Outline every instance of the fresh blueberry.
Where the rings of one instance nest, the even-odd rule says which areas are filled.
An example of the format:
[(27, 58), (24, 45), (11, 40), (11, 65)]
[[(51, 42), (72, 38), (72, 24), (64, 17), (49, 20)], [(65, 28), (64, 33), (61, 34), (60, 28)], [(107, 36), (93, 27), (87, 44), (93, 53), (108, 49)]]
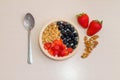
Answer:
[(74, 49), (77, 47), (74, 45), (70, 46)]
[(63, 43), (66, 44), (67, 44), (67, 40), (65, 39), (63, 39)]
[(67, 41), (69, 42), (71, 39), (72, 38), (68, 38)]
[(71, 32), (68, 28), (66, 31), (67, 36), (68, 35), (72, 34), (71, 33)]
[(62, 34), (66, 34), (66, 32), (63, 28), (61, 31)]
[(75, 38), (73, 32), (70, 36), (72, 40), (73, 39)]
[(65, 25), (63, 29), (66, 30), (67, 30), (67, 27)]
[(72, 32), (76, 31), (75, 30), (74, 27), (71, 27), (70, 30)]
[(59, 21), (58, 20), (57, 25), (61, 25), (61, 22)]
[(68, 40), (70, 38), (67, 34), (66, 37)]
[(61, 35), (61, 39), (64, 39), (66, 37), (63, 35)]
[(73, 40), (69, 40), (68, 43), (71, 44), (73, 43)]
[(66, 45), (69, 49), (71, 46), (71, 44), (67, 43)]
[(73, 44), (74, 42), (74, 45), (76, 45), (78, 44), (78, 41), (74, 40)]
[(76, 37), (72, 40), (77, 41), (78, 41), (78, 37)]
[(64, 22), (62, 24), (65, 28), (67, 24), (67, 22)]
[(72, 25), (70, 24), (69, 24), (66, 26), (70, 29)]
[(74, 33), (74, 35), (73, 33), (74, 37), (78, 37), (78, 33)]
[(58, 28), (60, 30), (61, 30), (65, 27), (63, 25), (59, 25)]

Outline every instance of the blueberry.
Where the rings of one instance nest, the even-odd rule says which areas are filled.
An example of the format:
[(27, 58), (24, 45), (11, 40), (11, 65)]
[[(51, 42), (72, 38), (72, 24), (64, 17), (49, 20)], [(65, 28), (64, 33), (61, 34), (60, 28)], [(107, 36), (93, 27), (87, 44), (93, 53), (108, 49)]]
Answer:
[(67, 34), (66, 37), (68, 40), (70, 38)]
[(62, 34), (61, 39), (64, 39), (66, 37), (63, 35)]
[(64, 22), (62, 24), (65, 28), (67, 24), (67, 22)]
[(71, 44), (67, 43), (66, 45), (69, 49), (71, 46)]
[(75, 38), (73, 32), (70, 36), (72, 40), (73, 39)]
[(74, 27), (71, 27), (70, 30), (72, 32), (76, 31), (75, 30)]
[(57, 21), (57, 24), (58, 26), (62, 24), (64, 22), (60, 21)]
[(69, 40), (68, 43), (71, 44), (73, 43), (73, 40)]
[(62, 34), (66, 34), (66, 32), (63, 28), (61, 31)]
[(66, 32), (69, 36), (71, 33), (72, 32), (68, 29), (67, 28)]
[(66, 26), (70, 29), (72, 25), (70, 24), (69, 24)]
[(74, 37), (78, 37), (78, 33), (74, 33), (74, 35), (73, 33)]
[(70, 46), (74, 49), (77, 47), (74, 45)]
[(74, 45), (76, 45), (78, 44), (78, 41), (74, 40), (73, 44), (74, 42)]
[(65, 27), (63, 25), (59, 25), (58, 28), (60, 30), (61, 30)]
[(66, 44), (67, 44), (67, 40), (65, 39), (63, 39), (63, 43)]
[(67, 30), (67, 27), (65, 25), (63, 29), (66, 30)]
[(78, 42), (78, 38), (76, 36), (73, 40)]
[(67, 41), (69, 42), (71, 39), (72, 38), (68, 38)]

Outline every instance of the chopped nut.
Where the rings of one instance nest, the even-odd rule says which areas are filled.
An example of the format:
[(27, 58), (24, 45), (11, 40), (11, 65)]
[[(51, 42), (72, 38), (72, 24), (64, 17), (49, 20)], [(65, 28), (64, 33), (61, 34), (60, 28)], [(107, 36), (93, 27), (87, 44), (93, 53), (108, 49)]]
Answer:
[(97, 35), (95, 35), (93, 36), (88, 39), (88, 37), (86, 35), (84, 38), (85, 49), (83, 50), (85, 51), (82, 55), (81, 57), (83, 58), (87, 58), (94, 48), (98, 45), (98, 41), (96, 39), (100, 36)]
[(90, 47), (92, 45), (90, 41), (85, 41), (85, 45), (86, 47)]
[(98, 44), (98, 41), (93, 41), (94, 45), (93, 46), (94, 49)]
[(87, 41), (88, 39), (86, 35), (84, 38), (84, 41)]
[(84, 58), (88, 57), (89, 53), (85, 52), (87, 53), (82, 53), (84, 54), (80, 57)]
[(90, 38), (94, 38), (92, 39), (95, 40), (100, 37), (97, 35), (95, 35)]

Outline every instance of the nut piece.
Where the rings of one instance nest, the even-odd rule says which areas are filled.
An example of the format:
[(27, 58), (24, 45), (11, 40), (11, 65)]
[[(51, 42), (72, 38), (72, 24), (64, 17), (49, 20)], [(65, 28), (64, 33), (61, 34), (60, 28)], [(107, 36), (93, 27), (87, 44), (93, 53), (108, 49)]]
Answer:
[(88, 57), (89, 53), (85, 52), (87, 53), (82, 53), (84, 54), (80, 57), (84, 58)]
[(86, 51), (82, 54), (81, 58), (87, 58), (94, 48), (98, 45), (98, 41), (96, 40), (100, 37), (97, 35), (95, 35), (89, 38), (86, 36), (84, 38), (85, 49), (83, 50)]
[(88, 37), (86, 35), (84, 38), (84, 41), (87, 41), (88, 39)]
[(98, 41), (93, 41), (94, 45), (93, 46), (94, 49), (98, 44)]

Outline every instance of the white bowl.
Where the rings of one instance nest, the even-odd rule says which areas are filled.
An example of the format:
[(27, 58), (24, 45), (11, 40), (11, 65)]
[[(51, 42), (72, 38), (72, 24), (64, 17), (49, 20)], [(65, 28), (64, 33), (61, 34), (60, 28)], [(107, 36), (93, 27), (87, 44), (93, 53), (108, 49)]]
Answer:
[[(79, 47), (80, 43), (80, 33), (78, 29), (78, 27), (77, 27), (70, 22), (65, 20), (58, 20), (54, 21), (49, 22), (45, 27), (44, 25), (40, 31), (39, 36), (39, 44), (41, 49), (45, 55), (54, 60), (64, 60), (69, 58), (73, 56)], [(54, 23), (52, 22), (57, 22), (55, 21), (64, 21), (70, 23), (73, 27), (74, 25), (74, 27), (78, 33), (78, 43), (77, 47), (73, 50), (73, 52), (66, 56), (62, 57), (53, 56), (49, 54), (47, 50), (44, 49), (44, 46), (42, 42), (42, 36), (43, 32), (49, 24)]]

